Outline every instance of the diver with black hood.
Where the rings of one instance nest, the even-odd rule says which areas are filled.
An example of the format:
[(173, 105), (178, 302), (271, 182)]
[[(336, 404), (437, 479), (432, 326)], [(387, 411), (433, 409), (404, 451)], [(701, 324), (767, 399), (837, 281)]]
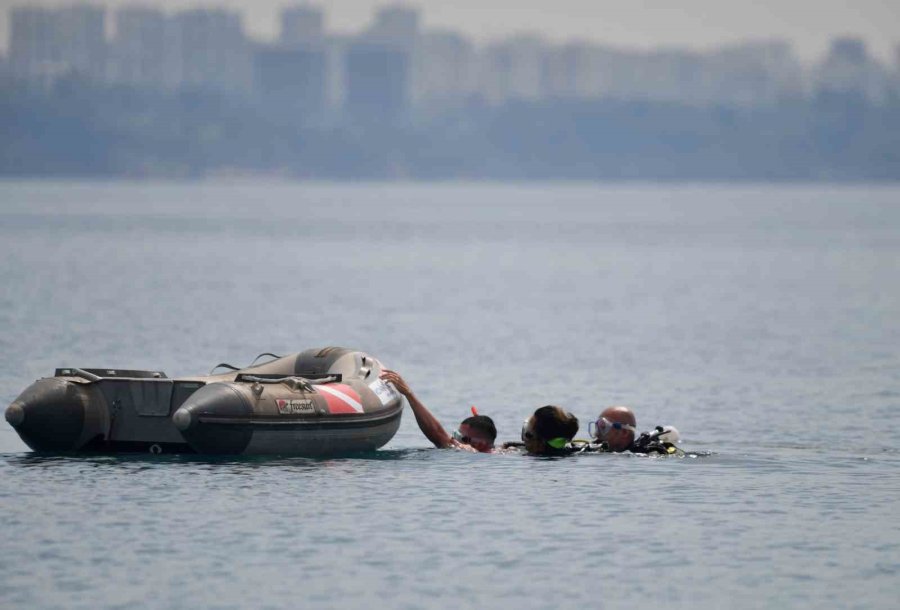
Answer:
[(578, 430), (579, 424), (577, 417), (558, 406), (548, 405), (537, 409), (532, 416), (524, 421), (521, 433), (521, 442), (509, 442), (504, 444), (504, 448), (519, 447), (524, 447), (525, 451), (531, 455), (548, 456), (566, 455), (576, 451), (572, 441)]

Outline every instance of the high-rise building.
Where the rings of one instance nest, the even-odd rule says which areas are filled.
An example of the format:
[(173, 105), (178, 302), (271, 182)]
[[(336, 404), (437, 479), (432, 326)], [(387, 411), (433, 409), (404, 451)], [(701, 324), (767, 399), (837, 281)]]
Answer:
[(222, 9), (192, 9), (175, 14), (172, 19), (172, 30), (168, 46), (173, 57), (171, 73), (180, 73), (177, 84), (186, 88), (239, 94), (249, 91), (252, 80), (252, 50), (244, 35), (240, 14)]
[(304, 120), (315, 120), (322, 116), (323, 111), (330, 103), (332, 81), (338, 78), (329, 42), (325, 34), (323, 13), (321, 8), (306, 3), (287, 7), (281, 11), (278, 45), (259, 48), (254, 57), (255, 84), (260, 97), (272, 112), (283, 112)]
[(61, 76), (67, 76), (98, 81), (105, 80), (106, 73), (105, 8), (89, 5), (73, 5), (61, 8), (15, 7), (10, 14), (10, 65), (15, 78), (48, 83)]
[(5, 88), (11, 86), (11, 79), (10, 68), (9, 63), (6, 56), (0, 55), (0, 88)]
[(324, 17), (321, 9), (310, 5), (296, 5), (282, 9), (280, 17), (280, 26), (279, 43), (283, 46), (322, 44), (324, 37)]
[(571, 43), (560, 46), (547, 48), (544, 54), (543, 87), (546, 95), (558, 98), (583, 99), (595, 99), (620, 96), (626, 88), (623, 77), (616, 68), (621, 64), (628, 61), (631, 55), (588, 43)]
[(107, 51), (105, 33), (105, 8), (100, 6), (86, 5), (75, 5), (58, 9), (60, 34), (64, 59), (70, 66), (72, 71), (93, 80), (104, 80), (106, 76), (106, 59)]
[(11, 73), (15, 78), (23, 80), (35, 80), (49, 73), (54, 74), (58, 72), (61, 55), (58, 46), (55, 24), (51, 12), (44, 8), (19, 6), (13, 8), (10, 13), (10, 23), (9, 60)]
[(167, 84), (166, 77), (167, 19), (161, 10), (137, 7), (129, 7), (116, 10), (114, 19), (115, 32), (111, 48), (111, 67), (112, 77), (116, 82), (137, 87), (157, 89), (162, 88)]
[(794, 55), (790, 43), (779, 40), (750, 42), (721, 47), (704, 56), (705, 70), (705, 80), (701, 102), (717, 103), (744, 106), (767, 105), (786, 99), (798, 98), (806, 94), (802, 67)]
[(380, 8), (376, 13), (374, 23), (359, 36), (343, 45), (344, 53), (344, 107), (347, 112), (358, 119), (369, 120), (395, 120), (403, 116), (409, 109), (412, 93), (413, 64), (419, 31), (419, 10), (400, 5), (391, 5)]
[(410, 81), (411, 71), (409, 51), (399, 45), (370, 41), (364, 39), (355, 41), (348, 45), (346, 52), (346, 91), (345, 108), (352, 116), (366, 121), (395, 120), (401, 117), (408, 109), (410, 98)]
[(390, 5), (378, 9), (375, 15), (375, 20), (368, 30), (365, 35), (369, 40), (384, 43), (391, 43), (405, 45), (414, 45), (419, 32), (420, 15), (418, 10), (404, 5)]
[(745, 105), (767, 104), (803, 93), (800, 66), (786, 43), (765, 41), (730, 46), (707, 53), (676, 49), (641, 52), (582, 44), (566, 45), (550, 49), (545, 54), (545, 89), (549, 96), (587, 99), (639, 100), (698, 105), (714, 104)]
[(703, 58), (697, 53), (680, 49), (635, 54), (630, 59), (635, 71), (629, 85), (632, 99), (649, 100), (659, 102), (688, 103), (692, 104), (702, 102), (703, 95), (704, 67)]
[(487, 46), (479, 57), (479, 91), (489, 103), (501, 103), (511, 100), (536, 100), (544, 96), (545, 45), (539, 37), (531, 35), (521, 35)]
[(814, 80), (814, 90), (818, 96), (838, 96), (861, 99), (876, 103), (884, 102), (890, 96), (890, 85), (888, 73), (879, 63), (869, 56), (865, 42), (861, 39), (849, 37), (842, 37), (833, 40), (828, 55), (815, 69)]
[(549, 47), (545, 51), (543, 73), (543, 87), (548, 97), (559, 99), (571, 99), (577, 97), (576, 92), (579, 74), (579, 50), (577, 46), (572, 44)]
[(271, 112), (292, 117), (301, 120), (314, 120), (319, 118), (325, 106), (326, 92), (326, 65), (324, 51), (321, 46), (270, 47), (259, 49), (255, 55), (255, 73), (256, 87), (261, 99)]
[(476, 55), (472, 44), (464, 37), (454, 32), (444, 31), (428, 31), (419, 36), (415, 49), (413, 79), (413, 101), (418, 106), (426, 106), (437, 109), (460, 104), (473, 95), (476, 89)]
[(869, 60), (867, 48), (865, 41), (859, 38), (851, 37), (840, 37), (832, 40), (829, 53), (831, 59), (846, 62), (847, 64), (860, 66), (865, 65)]
[(338, 112), (344, 108), (346, 100), (347, 77), (346, 73), (347, 69), (346, 54), (350, 42), (345, 36), (327, 36), (324, 42), (326, 91), (325, 98), (327, 107)]
[(893, 77), (893, 90), (892, 96), (895, 101), (900, 101), (900, 43), (894, 47), (894, 54), (892, 70), (891, 70)]

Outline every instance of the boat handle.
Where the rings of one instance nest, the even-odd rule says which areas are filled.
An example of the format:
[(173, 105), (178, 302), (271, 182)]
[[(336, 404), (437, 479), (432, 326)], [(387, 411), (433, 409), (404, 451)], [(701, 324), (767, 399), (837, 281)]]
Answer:
[(79, 368), (71, 368), (60, 369), (64, 374), (71, 371), (71, 376), (81, 377), (90, 381), (94, 382), (102, 380), (103, 378), (99, 376)]
[(293, 383), (306, 391), (315, 392), (314, 385), (326, 384), (338, 381), (338, 377), (334, 376), (325, 377), (321, 379), (313, 380), (297, 376), (288, 376), (277, 378), (268, 378), (249, 375), (243, 375), (241, 378), (242, 381), (248, 381), (263, 384)]

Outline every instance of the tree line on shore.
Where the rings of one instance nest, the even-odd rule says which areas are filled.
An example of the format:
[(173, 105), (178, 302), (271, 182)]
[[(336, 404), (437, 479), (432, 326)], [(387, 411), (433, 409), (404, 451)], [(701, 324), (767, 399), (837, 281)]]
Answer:
[(900, 101), (875, 106), (853, 96), (835, 95), (755, 107), (695, 106), (664, 102), (547, 100), (490, 106), (475, 103), (440, 112), (392, 120), (377, 116), (346, 115), (313, 122), (254, 103), (201, 93), (162, 93), (61, 83), (49, 92), (0, 91), (0, 175), (28, 177), (87, 177), (186, 178), (225, 174), (268, 175), (313, 179), (514, 180), (545, 179), (606, 180), (803, 180), (843, 181), (900, 180)]

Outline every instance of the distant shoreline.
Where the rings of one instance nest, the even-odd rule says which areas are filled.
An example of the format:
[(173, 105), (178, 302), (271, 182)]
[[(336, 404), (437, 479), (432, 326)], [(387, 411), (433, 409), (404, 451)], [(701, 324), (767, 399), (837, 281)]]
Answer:
[(74, 87), (52, 93), (5, 92), (0, 98), (0, 176), (20, 178), (199, 180), (240, 178), (340, 182), (531, 182), (552, 181), (689, 183), (694, 182), (857, 183), (900, 182), (900, 100), (877, 106), (855, 97), (836, 95), (756, 107), (695, 106), (675, 103), (612, 100), (511, 103), (497, 107), (475, 104), (426, 116), (390, 119), (374, 113), (315, 117), (267, 112), (267, 107), (213, 96), (160, 96), (138, 92)]

